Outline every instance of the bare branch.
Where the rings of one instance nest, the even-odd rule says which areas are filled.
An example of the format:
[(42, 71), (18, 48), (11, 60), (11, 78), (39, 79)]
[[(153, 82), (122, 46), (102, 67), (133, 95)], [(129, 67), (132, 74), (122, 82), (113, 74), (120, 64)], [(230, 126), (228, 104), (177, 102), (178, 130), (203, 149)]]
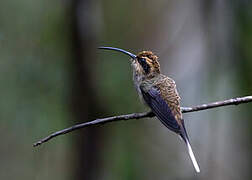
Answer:
[(243, 103), (247, 103), (252, 101), (252, 96), (244, 96), (246, 97), (241, 97), (229, 99), (227, 100), (214, 102), (212, 103), (204, 104), (193, 107), (182, 107), (181, 109), (183, 113), (186, 113), (198, 111), (209, 109), (215, 108), (223, 106), (234, 105), (238, 105)]
[[(90, 126), (96, 125), (100, 124), (99, 125), (111, 122), (123, 120), (138, 119), (140, 119), (148, 117), (154, 117), (155, 115), (150, 111), (151, 112), (135, 113), (129, 114), (116, 116), (98, 119), (92, 121), (79, 124), (73, 126), (59, 131), (55, 132), (44, 138), (33, 144), (34, 147), (38, 146), (50, 140), (51, 139), (60, 135), (66, 134), (75, 130)], [(181, 107), (181, 109), (182, 113), (186, 113), (204, 110), (223, 106), (234, 105), (238, 105), (244, 103), (252, 102), (252, 96), (245, 96), (247, 97), (234, 98), (227, 100), (214, 102), (212, 103), (204, 104), (192, 107)]]

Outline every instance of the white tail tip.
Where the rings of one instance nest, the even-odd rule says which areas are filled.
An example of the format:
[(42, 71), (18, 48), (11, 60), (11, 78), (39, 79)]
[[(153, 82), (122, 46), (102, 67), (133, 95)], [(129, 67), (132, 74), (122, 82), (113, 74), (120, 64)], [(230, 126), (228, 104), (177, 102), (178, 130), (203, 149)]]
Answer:
[(195, 157), (190, 144), (188, 140), (186, 140), (186, 142), (189, 154), (195, 169), (197, 173), (200, 173), (200, 169)]

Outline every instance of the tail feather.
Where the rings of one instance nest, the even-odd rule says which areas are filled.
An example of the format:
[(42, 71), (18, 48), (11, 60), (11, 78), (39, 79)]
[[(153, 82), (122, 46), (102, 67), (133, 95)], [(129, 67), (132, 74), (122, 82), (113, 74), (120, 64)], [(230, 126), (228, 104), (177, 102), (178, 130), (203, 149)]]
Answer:
[(200, 169), (195, 157), (190, 144), (188, 140), (189, 139), (186, 139), (186, 143), (188, 150), (188, 152), (192, 161), (194, 167), (197, 173), (200, 173)]
[(180, 136), (184, 141), (186, 143), (188, 151), (190, 157), (196, 172), (199, 173), (200, 173), (200, 169), (196, 159), (192, 150), (189, 140), (187, 133), (185, 128), (183, 118), (182, 120), (182, 127), (181, 131)]

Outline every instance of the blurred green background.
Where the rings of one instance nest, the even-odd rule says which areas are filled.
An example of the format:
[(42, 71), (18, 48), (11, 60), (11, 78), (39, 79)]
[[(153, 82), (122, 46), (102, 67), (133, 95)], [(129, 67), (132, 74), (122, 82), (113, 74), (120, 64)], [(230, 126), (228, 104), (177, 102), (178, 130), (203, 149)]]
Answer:
[(151, 50), (159, 56), (162, 73), (176, 80), (183, 106), (190, 106), (239, 96), (252, 95), (252, 3), (248, 0), (233, 1), (223, 0), (192, 1), (160, 0), (109, 0), (105, 1), (77, 0), (36, 1), (26, 0), (1, 0), (0, 5), (0, 120), (0, 179), (34, 179), (63, 180), (74, 179), (131, 180), (138, 179), (156, 180), (171, 179), (251, 179), (252, 151), (252, 104), (241, 105), (185, 114), (185, 121), (192, 145), (203, 173), (196, 176), (183, 143), (177, 136), (166, 129), (157, 119), (137, 120), (118, 122), (81, 130), (57, 138), (37, 148), (32, 148), (32, 143), (54, 131), (82, 122), (98, 118), (147, 110), (139, 101), (133, 85), (131, 68), (127, 56), (118, 53), (96, 50), (97, 46), (114, 46), (136, 53), (142, 50)]

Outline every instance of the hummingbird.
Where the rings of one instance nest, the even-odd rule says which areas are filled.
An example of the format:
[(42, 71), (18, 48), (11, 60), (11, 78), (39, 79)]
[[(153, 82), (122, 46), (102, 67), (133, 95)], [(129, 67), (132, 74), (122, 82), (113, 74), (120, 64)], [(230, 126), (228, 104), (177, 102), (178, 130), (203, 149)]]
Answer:
[(140, 97), (143, 101), (152, 111), (161, 122), (165, 126), (170, 130), (176, 133), (185, 142), (190, 157), (196, 172), (199, 173), (200, 169), (193, 152), (190, 143), (187, 132), (185, 128), (184, 122), (180, 106), (180, 97), (176, 88), (176, 85), (174, 80), (160, 73), (160, 65), (158, 61), (158, 57), (150, 51), (144, 51), (140, 52), (136, 55), (122, 49), (111, 47), (99, 47), (99, 49), (103, 49), (107, 50), (118, 51), (130, 56), (131, 65), (133, 70), (133, 77), (134, 85)]

